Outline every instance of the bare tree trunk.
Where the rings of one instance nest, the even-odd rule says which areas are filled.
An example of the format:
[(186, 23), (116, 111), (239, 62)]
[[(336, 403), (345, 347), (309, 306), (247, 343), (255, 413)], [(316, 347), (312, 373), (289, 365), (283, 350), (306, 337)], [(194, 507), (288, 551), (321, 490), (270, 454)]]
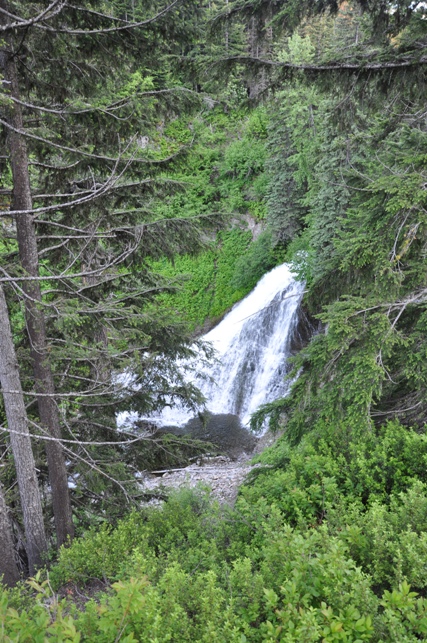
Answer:
[[(20, 379), (18, 365), (14, 347), (6, 302), (3, 289), (0, 284), (0, 382), (3, 392), (3, 397), (11, 444), (13, 453), (22, 508), (26, 540), (26, 547), (30, 574), (34, 573), (36, 567), (42, 564), (42, 556), (47, 550), (47, 545), (43, 521), (42, 508), (26, 412)], [(6, 507), (4, 500), (0, 500), (0, 513), (2, 517), (0, 524), (0, 543), (7, 542), (7, 528), (5, 533)], [(2, 558), (6, 551), (2, 548)]]
[(2, 486), (0, 484), (0, 550), (2, 553), (0, 560), (0, 574), (3, 578), (3, 583), (11, 587), (15, 585), (20, 579), (20, 574), (16, 563), (11, 528)]
[[(46, 450), (58, 547), (67, 542), (74, 534), (66, 468), (63, 451), (59, 441), (61, 437), (59, 414), (54, 395), (55, 391), (53, 376), (48, 357), (48, 347), (39, 281), (24, 281), (23, 289), (25, 294), (26, 322), (30, 343), (38, 405), (41, 423), (55, 440), (46, 443)], [(22, 108), (15, 102), (9, 111), (9, 122), (12, 127), (8, 133), (8, 144), (13, 181), (13, 209), (25, 212), (16, 216), (16, 223), (20, 260), (26, 274), (37, 279), (39, 275), (37, 241), (35, 227), (31, 212), (32, 206), (26, 139), (19, 133), (23, 128)], [(4, 74), (12, 97), (19, 99), (19, 91), (15, 61), (11, 51), (5, 51), (2, 56), (4, 63)], [(6, 3), (0, 1), (0, 7)]]

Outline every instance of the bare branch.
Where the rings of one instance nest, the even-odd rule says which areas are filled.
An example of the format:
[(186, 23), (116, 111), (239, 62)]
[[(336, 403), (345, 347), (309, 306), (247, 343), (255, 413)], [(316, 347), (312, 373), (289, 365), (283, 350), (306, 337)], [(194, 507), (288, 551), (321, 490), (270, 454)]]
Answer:
[[(125, 25), (106, 28), (91, 29), (70, 29), (58, 27), (56, 28), (48, 26), (43, 24), (37, 23), (37, 27), (44, 30), (56, 33), (63, 33), (69, 35), (87, 35), (104, 34), (131, 30), (152, 24), (171, 11), (171, 10), (183, 0), (175, 0), (172, 3), (159, 12), (154, 16), (146, 20), (135, 22), (129, 22)], [(103, 17), (108, 20), (115, 19), (111, 16), (105, 14)]]
[[(104, 266), (91, 270), (81, 271), (77, 273), (67, 274), (63, 272), (57, 275), (48, 275), (36, 277), (24, 277), (8, 275), (4, 269), (0, 267), (1, 272), (8, 276), (0, 277), (0, 283), (12, 283), (17, 284), (21, 282), (38, 282), (66, 279), (73, 279), (92, 276), (98, 276), (107, 271), (108, 268), (117, 263), (116, 261)], [(119, 275), (122, 277), (131, 276), (130, 272)]]
[(330, 63), (310, 64), (301, 64), (269, 60), (248, 56), (231, 56), (220, 60), (214, 64), (229, 63), (257, 64), (261, 67), (269, 67), (279, 69), (284, 69), (319, 72), (317, 71), (327, 71), (354, 70), (355, 71), (379, 71), (387, 69), (403, 69), (427, 64), (427, 56), (420, 56), (417, 58), (398, 59), (390, 61), (367, 62), (365, 61), (353, 62), (335, 61)]
[[(77, 148), (73, 148), (53, 142), (48, 139), (31, 134), (26, 130), (16, 128), (6, 121), (0, 118), (0, 124), (1, 124), (8, 129), (24, 137), (41, 142), (46, 145), (63, 152), (65, 151), (87, 158), (116, 163), (120, 160), (126, 160), (119, 157), (111, 157), (102, 155), (98, 155), (83, 151)], [(153, 165), (165, 163), (177, 157), (183, 150), (188, 149), (191, 145), (191, 143), (182, 147), (178, 152), (174, 153), (167, 157), (157, 160), (153, 160), (141, 157), (133, 157), (131, 162)]]
[(391, 311), (394, 310), (405, 309), (408, 305), (413, 304), (423, 304), (427, 303), (427, 288), (425, 288), (416, 293), (411, 293), (406, 297), (399, 301), (389, 302), (385, 303), (381, 303), (361, 309), (353, 313), (348, 317), (353, 317), (371, 311), (380, 309), (387, 308)]
[(111, 116), (118, 120), (126, 120), (115, 115), (113, 112), (117, 110), (122, 109), (130, 104), (130, 98), (154, 97), (159, 95), (179, 93), (189, 94), (200, 98), (200, 94), (188, 88), (180, 86), (165, 89), (141, 91), (136, 92), (130, 96), (110, 104), (103, 108), (99, 107), (91, 107), (76, 109), (70, 109), (70, 106), (47, 107), (27, 102), (9, 95), (7, 98), (25, 108), (43, 113), (51, 114), (63, 117), (66, 116), (73, 116), (87, 114), (100, 113)]
[[(80, 446), (125, 446), (141, 442), (158, 442), (155, 438), (143, 434), (139, 435), (133, 434), (127, 431), (120, 430), (120, 433), (129, 434), (127, 435), (134, 436), (125, 440), (113, 441), (85, 441), (77, 439), (70, 439), (56, 438), (48, 435), (42, 427), (29, 419), (29, 423), (38, 430), (43, 432), (44, 435), (31, 433), (30, 436), (33, 440), (52, 441), (62, 444), (74, 444)], [(0, 432), (3, 433), (8, 434), (12, 433), (16, 435), (29, 435), (17, 431), (13, 431), (4, 426), (0, 426)], [(113, 430), (111, 427), (102, 426), (103, 430), (108, 429)]]
[[(127, 159), (124, 167), (116, 176), (116, 171), (121, 157), (118, 157), (109, 177), (101, 186), (95, 188), (84, 196), (65, 203), (56, 204), (39, 208), (33, 208), (29, 210), (9, 210), (1, 216), (29, 215), (30, 214), (36, 216), (42, 213), (54, 210), (54, 211), (83, 204), (94, 200), (106, 194), (115, 186), (117, 182), (124, 174), (132, 160), (133, 159)], [(146, 181), (149, 182), (148, 178)]]
[(0, 26), (0, 32), (6, 32), (14, 29), (21, 28), (27, 29), (29, 27), (38, 25), (41, 21), (53, 18), (53, 17), (61, 12), (67, 4), (67, 0), (54, 0), (46, 9), (36, 16), (29, 19), (25, 19), (10, 13), (4, 9), (0, 9), (0, 13), (16, 21), (15, 22), (6, 24)]

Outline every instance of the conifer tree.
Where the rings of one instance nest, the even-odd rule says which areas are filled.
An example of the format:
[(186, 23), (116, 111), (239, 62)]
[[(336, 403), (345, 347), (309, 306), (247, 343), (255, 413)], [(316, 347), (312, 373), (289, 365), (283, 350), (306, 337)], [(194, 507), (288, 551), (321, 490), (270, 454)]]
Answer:
[[(6, 302), (3, 290), (0, 284), (0, 381), (10, 436), (10, 440), (15, 463), (25, 531), (28, 562), (30, 574), (34, 573), (36, 567), (42, 565), (43, 557), (47, 551), (47, 546), (40, 495), (24, 399), (21, 386), (18, 363), (16, 357)], [(1, 525), (0, 530), (5, 547), (4, 573), (9, 581), (17, 580), (14, 568), (14, 558), (10, 543), (11, 539), (5, 500), (1, 491), (0, 505)]]
[(3, 583), (9, 586), (15, 585), (19, 580), (19, 571), (15, 559), (13, 541), (6, 503), (3, 491), (3, 487), (0, 487), (0, 545), (2, 553), (2, 557), (0, 563), (0, 573)]
[[(305, 206), (306, 212), (288, 250), (288, 257), (307, 281), (308, 295), (305, 302), (324, 324), (324, 332), (318, 334), (296, 360), (295, 374), (300, 374), (290, 397), (266, 408), (255, 418), (256, 423), (268, 411), (276, 423), (282, 410), (288, 410), (287, 436), (297, 442), (305, 432), (315, 429), (321, 436), (334, 431), (347, 439), (371, 434), (375, 425), (395, 416), (408, 425), (422, 428), (426, 420), (424, 406), (426, 393), (423, 360), (425, 346), (421, 331), (425, 323), (425, 174), (421, 161), (426, 146), (425, 103), (423, 84), (426, 46), (425, 7), (413, 3), (405, 16), (384, 15), (382, 38), (379, 37), (380, 16), (377, 5), (362, 7), (367, 13), (349, 12), (362, 5), (342, 3), (336, 18), (330, 18), (324, 33), (323, 46), (316, 45), (316, 58), (309, 63), (299, 64), (301, 79), (317, 80), (317, 105), (314, 115), (317, 143), (310, 147), (311, 130), (291, 127), (295, 110), (291, 101), (281, 106), (281, 125), (289, 137), (294, 154), (282, 180), (295, 181), (301, 177), (301, 167), (306, 181), (299, 203)], [(278, 229), (289, 230), (289, 218), (285, 209), (282, 220), (277, 207), (269, 210), (271, 219)], [(313, 22), (303, 24), (301, 31), (311, 37)]]
[[(39, 432), (54, 438), (46, 443), (58, 545), (65, 543), (73, 534), (63, 439), (66, 435), (79, 451), (83, 437), (90, 438), (101, 428), (101, 439), (117, 440), (114, 415), (127, 393), (135, 405), (147, 409), (163, 404), (168, 394), (187, 399), (196, 397), (195, 388), (187, 386), (167, 355), (188, 354), (190, 339), (183, 328), (165, 314), (161, 320), (150, 300), (167, 285), (149, 272), (147, 258), (194, 248), (200, 243), (197, 220), (159, 220), (153, 207), (161, 196), (179, 187), (168, 181), (164, 173), (169, 164), (179, 162), (181, 145), (163, 135), (164, 121), (192, 99), (193, 93), (183, 86), (166, 57), (180, 54), (195, 24), (193, 3), (182, 0), (164, 2), (103, 3), (96, 0), (71, 3), (66, 0), (27, 3), (20, 0), (0, 3), (1, 56), (3, 85), (3, 193), (12, 197), (2, 214), (5, 235), (16, 232), (20, 263), (13, 260), (3, 267), (2, 283), (12, 284), (25, 304), (27, 337), (34, 375), (24, 372), (27, 383), (33, 381), (39, 410)], [(116, 374), (126, 368), (133, 368), (132, 387), (116, 379)]]
[[(9, 86), (9, 96), (12, 100), (8, 116), (7, 146), (13, 183), (13, 193), (12, 210), (19, 212), (16, 218), (16, 230), (21, 265), (28, 280), (24, 281), (22, 289), (25, 295), (26, 320), (31, 352), (35, 383), (41, 423), (55, 440), (49, 441), (46, 445), (58, 545), (64, 544), (68, 538), (73, 538), (73, 526), (65, 461), (59, 441), (61, 437), (59, 414), (54, 398), (55, 390), (52, 371), (48, 359), (48, 349), (44, 316), (41, 306), (42, 300), (39, 282), (39, 265), (36, 234), (34, 222), (27, 147), (25, 138), (21, 133), (24, 127), (22, 113), (14, 50), (10, 38), (6, 36), (7, 47), (2, 51), (4, 80)], [(0, 7), (4, 12), (10, 8), (7, 3)]]

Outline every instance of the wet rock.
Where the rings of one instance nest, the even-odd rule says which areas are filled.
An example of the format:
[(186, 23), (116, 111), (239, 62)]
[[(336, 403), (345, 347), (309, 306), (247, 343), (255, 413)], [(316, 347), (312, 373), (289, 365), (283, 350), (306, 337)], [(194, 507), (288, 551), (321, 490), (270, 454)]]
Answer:
[(292, 329), (290, 338), (289, 339), (289, 351), (290, 355), (295, 355), (303, 348), (307, 346), (313, 335), (320, 331), (320, 323), (308, 314), (301, 305), (297, 313), (297, 320)]
[(254, 450), (257, 440), (254, 435), (246, 429), (242, 427), (238, 416), (231, 414), (214, 414), (205, 412), (190, 420), (184, 428), (185, 433), (197, 439), (208, 441), (216, 445), (220, 450), (231, 458), (236, 459), (244, 453), (250, 454)]

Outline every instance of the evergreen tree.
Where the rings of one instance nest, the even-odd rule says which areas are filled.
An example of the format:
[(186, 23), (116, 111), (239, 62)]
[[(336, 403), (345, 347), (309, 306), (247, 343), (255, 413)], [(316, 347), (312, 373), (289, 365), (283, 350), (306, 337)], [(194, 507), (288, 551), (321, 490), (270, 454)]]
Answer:
[[(30, 574), (34, 573), (36, 567), (41, 565), (47, 552), (47, 546), (41, 502), (28, 422), (19, 374), (19, 369), (14, 348), (6, 301), (2, 287), (0, 285), (0, 380), (13, 455), (14, 457), (25, 530), (27, 555)], [(10, 583), (17, 580), (18, 575), (14, 568), (14, 556), (11, 550), (11, 538), (5, 501), (1, 489), (0, 498), (1, 526), (2, 541), (5, 546), (4, 574), (6, 582)]]
[[(424, 173), (421, 161), (425, 144), (424, 99), (415, 81), (421, 74), (423, 39), (419, 19), (423, 14), (423, 8), (409, 16), (405, 28), (393, 42), (388, 38), (398, 24), (390, 18), (388, 37), (379, 44), (370, 39), (378, 27), (377, 14), (373, 11), (369, 21), (349, 17), (349, 5), (345, 3), (333, 23), (337, 47), (335, 51), (329, 29), (325, 30), (324, 50), (318, 49), (318, 72), (321, 67), (325, 75), (316, 77), (318, 81), (317, 108), (314, 113), (317, 144), (311, 148), (309, 130), (286, 129), (297, 152), (293, 168), (287, 169), (287, 181), (295, 181), (304, 165), (305, 193), (299, 198), (307, 210), (298, 236), (290, 243), (288, 256), (308, 282), (309, 292), (305, 302), (324, 324), (324, 332), (317, 335), (297, 359), (295, 373), (301, 373), (290, 398), (272, 405), (258, 415), (257, 422), (267, 410), (276, 422), (284, 408), (290, 412), (286, 432), (297, 442), (306, 431), (313, 430), (322, 436), (333, 430), (354, 437), (371, 433), (375, 424), (396, 416), (408, 424), (424, 425), (425, 378), (423, 367), (424, 342), (421, 338), (424, 321), (425, 266), (424, 243)], [(417, 60), (405, 77), (391, 70), (405, 43), (413, 42), (415, 32), (419, 36)], [(358, 46), (365, 45), (368, 56), (379, 57), (375, 68), (379, 75), (367, 76), (358, 59)], [(280, 215), (270, 208), (273, 223), (280, 228)], [(290, 109), (285, 107), (282, 128), (288, 125)], [(350, 62), (343, 79), (343, 51)], [(290, 228), (286, 213), (282, 220), (283, 230)], [(340, 72), (339, 76), (331, 69), (331, 60)], [(355, 36), (355, 25), (359, 25), (357, 44)], [(380, 84), (387, 77), (388, 87)], [(353, 77), (350, 70), (360, 70)]]
[[(46, 443), (58, 545), (66, 542), (73, 535), (63, 437), (75, 444), (76, 457), (90, 457), (81, 443), (99, 436), (101, 441), (120, 442), (115, 429), (115, 413), (122, 405), (147, 410), (163, 405), (170, 394), (190, 401), (198, 398), (195, 388), (187, 385), (169, 357), (188, 355), (190, 340), (185, 328), (165, 313), (160, 318), (152, 299), (169, 285), (150, 273), (147, 259), (199, 247), (199, 220), (157, 219), (153, 204), (164, 195), (180, 187), (168, 181), (164, 173), (169, 165), (180, 161), (182, 143), (163, 137), (163, 123), (194, 97), (174, 73), (169, 56), (179, 56), (197, 24), (193, 2), (152, 3), (52, 2), (16, 2), (0, 3), (2, 42), (3, 102), (3, 193), (12, 197), (2, 212), (4, 236), (16, 231), (19, 263), (12, 258), (3, 270), (2, 283), (12, 284), (25, 304), (28, 348), (31, 354), (33, 375), (21, 364), (21, 373), (28, 385), (33, 381), (39, 408), (38, 431), (53, 438)], [(117, 374), (128, 368), (134, 373), (131, 385), (117, 379)], [(91, 457), (88, 466), (93, 470), (103, 470)]]

